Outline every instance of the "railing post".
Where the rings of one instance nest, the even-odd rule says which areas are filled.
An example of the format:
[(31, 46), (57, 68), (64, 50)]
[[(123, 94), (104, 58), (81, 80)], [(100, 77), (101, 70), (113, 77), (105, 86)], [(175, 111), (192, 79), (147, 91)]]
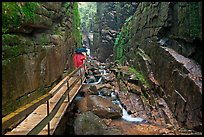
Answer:
[[(67, 90), (69, 90), (69, 80), (67, 80)], [(70, 103), (69, 100), (70, 102), (69, 95), (69, 91), (68, 94), (68, 103)]]
[[(47, 115), (49, 115), (49, 98), (47, 101)], [(50, 122), (48, 122), (48, 135), (50, 135)]]
[(80, 71), (81, 83), (82, 85), (82, 67), (81, 65)]

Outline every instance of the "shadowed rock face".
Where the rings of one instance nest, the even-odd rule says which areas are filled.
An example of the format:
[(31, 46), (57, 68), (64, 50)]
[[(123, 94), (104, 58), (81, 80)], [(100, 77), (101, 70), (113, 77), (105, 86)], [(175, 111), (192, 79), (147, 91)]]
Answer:
[(163, 55), (162, 52), (160, 55), (165, 57), (155, 64), (159, 63), (164, 64), (167, 57), (169, 58), (169, 63), (157, 72), (155, 72), (156, 79), (158, 79), (160, 84), (165, 88), (165, 94), (166, 98), (165, 99), (180, 123), (180, 124), (185, 125), (189, 128), (193, 129), (193, 128), (203, 126), (200, 120), (202, 120), (201, 114), (202, 110), (201, 108), (202, 106), (202, 74), (200, 66), (195, 63), (194, 61), (184, 57), (173, 50), (168, 48), (162, 48)]
[[(133, 18), (122, 28), (121, 39), (124, 39), (123, 50), (122, 50), (124, 59), (122, 63), (128, 62), (131, 67), (135, 67), (144, 74), (151, 85), (151, 88), (155, 88), (155, 82), (157, 86), (157, 90), (167, 103), (180, 125), (187, 127), (190, 129), (201, 130), (202, 126), (202, 73), (201, 69), (202, 61), (202, 55), (198, 49), (202, 50), (199, 43), (202, 43), (201, 18), (201, 3), (190, 3), (182, 2), (184, 3), (160, 2), (153, 3), (145, 2), (141, 2), (138, 6)], [(116, 54), (117, 50), (116, 48), (120, 46), (122, 40), (119, 41), (114, 50), (114, 56), (117, 58)]]
[[(2, 35), (2, 64), (2, 94), (3, 98), (2, 102), (3, 110), (3, 115), (4, 115), (16, 109), (18, 105), (22, 105), (31, 101), (41, 95), (45, 92), (43, 89), (47, 90), (55, 82), (60, 79), (63, 73), (67, 59), (69, 66), (68, 70), (72, 70), (72, 58), (74, 49), (76, 45), (75, 44), (74, 36), (71, 34), (74, 17), (71, 11), (75, 8), (73, 3), (71, 3), (67, 6), (61, 2), (48, 2), (40, 3), (36, 2), (35, 5), (36, 6), (34, 11), (32, 11), (34, 20), (28, 21), (23, 14), (17, 13), (21, 21), (18, 28), (12, 24), (8, 24), (8, 33), (11, 35)], [(22, 8), (26, 4), (23, 2), (16, 2), (17, 5)], [(7, 14), (8, 17), (12, 16), (12, 14)], [(64, 13), (70, 11), (69, 15)], [(17, 98), (19, 100), (16, 102)]]
[(95, 25), (93, 47), (91, 47), (91, 50), (95, 52), (93, 55), (98, 57), (99, 61), (104, 62), (105, 62), (108, 57), (113, 53), (113, 47), (117, 34), (127, 18), (134, 14), (135, 11), (138, 4), (135, 2), (101, 2), (97, 3), (97, 20)]

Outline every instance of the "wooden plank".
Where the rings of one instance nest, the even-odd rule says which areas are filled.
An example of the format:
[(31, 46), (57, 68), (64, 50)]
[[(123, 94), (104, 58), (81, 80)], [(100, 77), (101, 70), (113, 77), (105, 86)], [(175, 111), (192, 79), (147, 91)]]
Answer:
[(81, 79), (80, 77), (76, 79), (70, 87), (70, 89), (69, 89), (65, 92), (57, 103), (54, 107), (54, 108), (50, 113), (49, 115), (44, 118), (41, 122), (37, 124), (38, 125), (34, 127), (28, 134), (29, 135), (35, 135), (39, 133), (48, 123), (48, 122), (52, 120), (52, 119), (55, 115), (59, 109), (61, 105), (67, 96), (71, 88), (72, 89), (77, 83)]
[[(52, 110), (51, 115), (52, 116), (47, 117), (48, 122), (45, 120), (47, 124), (54, 116), (54, 118), (59, 119), (57, 122), (55, 122), (54, 126), (51, 127), (51, 132), (54, 132), (61, 118), (69, 104), (68, 102), (64, 110), (59, 110), (62, 105), (63, 104), (66, 97), (70, 91), (71, 91), (75, 94), (71, 95), (71, 100), (69, 101), (72, 101), (74, 97), (77, 93), (81, 87), (80, 81), (80, 77), (76, 78), (75, 77), (71, 77), (68, 79), (68, 77), (73, 75), (74, 74), (73, 72), (77, 73), (76, 72), (81, 68), (78, 68), (78, 69), (74, 71), (69, 75), (66, 77), (50, 91), (49, 96), (47, 99), (43, 100), (44, 102), (50, 98), (51, 103), (56, 104), (56, 100), (58, 100), (58, 101), (57, 105), (49, 105), (52, 107), (48, 107)], [(24, 125), (25, 130), (21, 128), (23, 128), (23, 124), (21, 126), (21, 124), (15, 129), (17, 130), (13, 130), (10, 132), (7, 133), (9, 134), (27, 134), (30, 130), (25, 126), (31, 124), (31, 126), (29, 126), (31, 129), (40, 123), (36, 123), (37, 119), (42, 122), (43, 121), (42, 118), (44, 119), (45, 118), (46, 112), (41, 113), (43, 112), (35, 113), (38, 111), (35, 111), (33, 115), (30, 119), (31, 122), (33, 117), (33, 116), (37, 114), (40, 115), (42, 114), (44, 116), (40, 116), (39, 118), (36, 117), (34, 118), (35, 122), (33, 123), (26, 122), (22, 122)], [(59, 88), (59, 91), (63, 86), (65, 87), (67, 83), (67, 79), (68, 80), (70, 84), (71, 82), (69, 90), (64, 89), (66, 90), (61, 90), (59, 93), (54, 91), (58, 88)], [(41, 111), (39, 110), (46, 110), (45, 104), (42, 105), (38, 107), (40, 108), (35, 110)], [(54, 94), (51, 93), (56, 92), (54, 93), (58, 96), (61, 96), (62, 92), (66, 91), (67, 91), (63, 94), (62, 99), (58, 99), (58, 97), (52, 95)], [(34, 110), (39, 104), (34, 104), (37, 102), (32, 102), (36, 107), (32, 109)], [(5, 119), (4, 117), (4, 121), (7, 121), (7, 119), (10, 119), (8, 115)], [(17, 113), (13, 112), (13, 114), (19, 115)], [(29, 106), (28, 106), (25, 108), (29, 108)], [(78, 88), (78, 89), (75, 88), (79, 87)], [(56, 112), (59, 112), (59, 115), (58, 113)], [(29, 114), (28, 118), (30, 116)], [(22, 107), (21, 110), (22, 112)], [(43, 98), (42, 96), (41, 98)], [(61, 111), (61, 115), (60, 113)], [(56, 114), (57, 113), (57, 116)], [(3, 121), (2, 122), (3, 124)], [(37, 124), (34, 124), (35, 123)], [(45, 125), (46, 127), (46, 124)], [(41, 130), (41, 127), (40, 128)], [(39, 131), (38, 132), (39, 134)]]
[(4, 133), (5, 129), (6, 129), (10, 126), (15, 123), (21, 118), (29, 114), (33, 111), (41, 104), (45, 102), (50, 98), (53, 96), (49, 93), (46, 94), (36, 99), (30, 103), (20, 108), (6, 116), (2, 118), (2, 134)]

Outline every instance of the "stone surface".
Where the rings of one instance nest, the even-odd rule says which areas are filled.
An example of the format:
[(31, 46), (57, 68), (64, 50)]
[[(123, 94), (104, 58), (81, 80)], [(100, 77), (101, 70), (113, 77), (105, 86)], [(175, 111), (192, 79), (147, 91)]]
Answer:
[(103, 135), (104, 133), (104, 129), (106, 126), (104, 122), (96, 115), (93, 112), (89, 111), (87, 112), (85, 112), (78, 115), (74, 122), (74, 131), (76, 135)]
[(99, 61), (104, 62), (105, 62), (108, 57), (113, 53), (113, 48), (114, 42), (118, 32), (123, 24), (124, 24), (126, 19), (132, 15), (133, 15), (136, 9), (137, 5), (137, 3), (135, 2), (107, 2), (109, 3), (103, 2), (99, 2), (101, 3), (97, 3), (97, 19), (94, 32), (95, 32), (93, 38), (94, 36), (94, 43), (92, 47), (91, 48), (92, 51), (94, 51), (93, 55), (98, 57)]
[(95, 114), (100, 117), (105, 118), (120, 118), (122, 116), (122, 112), (121, 108), (117, 105), (113, 104), (110, 100), (105, 99), (102, 97), (95, 95), (90, 95), (87, 100), (88, 109), (92, 111)]
[[(150, 3), (148, 2), (140, 2), (135, 13), (131, 20), (124, 25), (119, 42), (115, 47), (123, 46), (123, 62), (129, 62), (129, 66), (136, 68), (143, 73), (144, 77), (150, 84), (150, 88), (154, 89), (155, 91), (161, 89), (162, 95), (161, 95), (167, 103), (170, 109), (178, 121), (180, 125), (188, 127), (190, 129), (195, 129), (200, 130), (202, 126), (202, 98), (201, 100), (202, 94), (202, 58), (198, 48), (201, 52), (201, 45), (202, 41), (201, 34), (201, 11), (200, 7), (201, 3), (163, 2)], [(117, 49), (114, 49), (114, 56), (115, 58)], [(122, 43), (124, 39), (127, 43)], [(127, 32), (131, 34), (127, 36)]]
[[(66, 69), (69, 71), (73, 70), (73, 65), (72, 58), (74, 49), (77, 43), (74, 38), (75, 36), (69, 33), (75, 27), (68, 28), (62, 24), (67, 24), (70, 20), (72, 25), (75, 17), (73, 17), (73, 13), (68, 14), (70, 15), (65, 14), (66, 10), (72, 11), (74, 4), (70, 2), (70, 6), (66, 7), (62, 2), (45, 2), (41, 3), (35, 2), (35, 9), (32, 13), (34, 18), (31, 22), (26, 19), (24, 14), (19, 14), (20, 21), (20, 25), (21, 26), (17, 27), (13, 24), (7, 26), (11, 26), (9, 27), (8, 34), (2, 35), (3, 39), (2, 54), (2, 71), (3, 75), (2, 80), (2, 94), (3, 98), (2, 102), (2, 106), (3, 116), (23, 105), (42, 95), (59, 80), (61, 79), (63, 72), (65, 67), (69, 67)], [(26, 4), (25, 2), (17, 2), (16, 4), (20, 7)], [(11, 14), (7, 14), (8, 17), (12, 16)]]

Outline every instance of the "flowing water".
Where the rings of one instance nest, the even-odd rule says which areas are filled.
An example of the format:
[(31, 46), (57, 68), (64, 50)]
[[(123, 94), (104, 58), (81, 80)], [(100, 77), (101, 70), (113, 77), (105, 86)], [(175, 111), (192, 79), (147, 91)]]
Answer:
[[(147, 123), (148, 121), (139, 117), (133, 117), (130, 115), (128, 113), (125, 109), (121, 104), (119, 100), (114, 93), (113, 91), (111, 94), (111, 97), (115, 99), (115, 100), (112, 101), (113, 103), (118, 105), (122, 110), (122, 119), (123, 119), (130, 122), (139, 123)], [(101, 70), (103, 69), (99, 70), (100, 71), (102, 76), (98, 79), (98, 81), (91, 83), (87, 82), (89, 83), (84, 83), (82, 84), (94, 85), (102, 83), (102, 77), (107, 74), (106, 71), (107, 70)], [(98, 95), (104, 98), (106, 97), (104, 96), (103, 95), (103, 94), (99, 92), (99, 93)]]
[[(100, 96), (104, 98), (110, 98), (111, 96), (112, 103), (113, 103), (119, 106), (122, 110), (122, 115), (121, 119), (113, 120), (112, 121), (110, 126), (111, 126), (115, 127), (116, 125), (124, 130), (124, 134), (130, 135), (139, 134), (137, 135), (154, 134), (156, 135), (161, 134), (168, 134), (172, 135), (183, 134), (178, 132), (180, 132), (181, 131), (171, 130), (168, 129), (162, 125), (156, 123), (152, 123), (152, 122), (147, 120), (140, 117), (133, 117), (132, 115), (128, 114), (128, 112), (126, 109), (126, 108), (120, 100), (120, 99), (117, 94), (119, 92), (115, 90), (114, 92), (113, 90), (109, 96), (106, 95), (106, 97), (103, 92), (104, 91), (99, 91), (98, 94), (98, 96)], [(104, 68), (99, 69), (101, 76), (96, 76), (95, 79), (97, 79), (93, 82), (88, 82), (86, 81), (82, 84), (85, 85), (92, 85), (103, 84), (103, 77), (108, 74)], [(84, 96), (85, 95), (79, 94), (78, 93), (75, 99), (76, 100), (81, 100)], [(183, 133), (186, 134), (188, 133)], [(134, 127), (133, 125), (134, 123)]]
[(123, 119), (130, 122), (139, 123), (147, 123), (147, 120), (143, 119), (139, 117), (133, 117), (130, 115), (128, 113), (125, 109), (124, 106), (123, 108), (119, 100), (118, 99), (111, 102), (115, 103), (113, 104), (118, 104), (118, 105), (122, 110), (122, 119)]

